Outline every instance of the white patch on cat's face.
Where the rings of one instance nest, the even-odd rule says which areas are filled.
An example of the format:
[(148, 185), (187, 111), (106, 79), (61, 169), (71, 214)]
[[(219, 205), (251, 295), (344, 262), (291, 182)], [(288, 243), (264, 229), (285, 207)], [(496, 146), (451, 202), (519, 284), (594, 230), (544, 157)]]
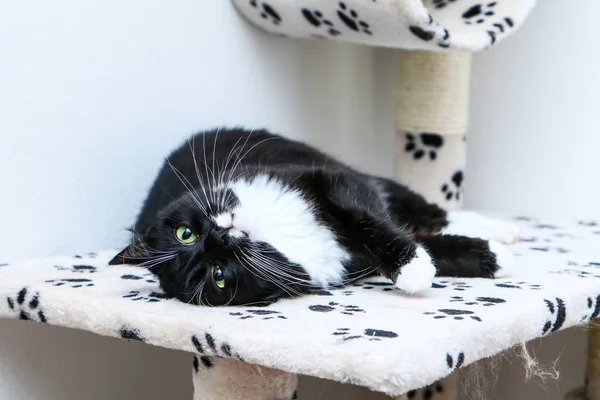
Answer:
[(228, 234), (233, 237), (237, 238), (241, 238), (247, 235), (241, 230), (234, 226), (233, 217), (232, 213), (222, 213), (213, 218), (218, 227), (226, 229), (230, 229), (229, 230)]
[(247, 235), (250, 240), (268, 243), (285, 256), (290, 262), (300, 265), (310, 277), (313, 285), (326, 286), (331, 283), (341, 283), (345, 270), (342, 264), (351, 257), (336, 240), (335, 234), (329, 229), (318, 222), (309, 205), (298, 190), (288, 188), (282, 182), (260, 175), (249, 180), (242, 179), (228, 184), (240, 203), (227, 215), (221, 214), (214, 218), (218, 225), (225, 228), (233, 227), (229, 233), (235, 235), (239, 233)]

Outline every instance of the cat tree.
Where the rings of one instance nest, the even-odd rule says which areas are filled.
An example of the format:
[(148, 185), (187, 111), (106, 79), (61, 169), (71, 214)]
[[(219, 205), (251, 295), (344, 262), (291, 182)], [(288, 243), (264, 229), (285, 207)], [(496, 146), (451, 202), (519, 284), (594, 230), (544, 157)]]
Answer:
[[(151, 273), (129, 266), (111, 267), (105, 265), (114, 252), (30, 261), (12, 265), (0, 264), (0, 316), (53, 324), (190, 352), (196, 399), (259, 400), (286, 400), (296, 397), (297, 374), (305, 374), (360, 385), (396, 396), (430, 385), (466, 365), (532, 339), (597, 317), (600, 312), (600, 275), (596, 271), (600, 261), (600, 251), (596, 245), (600, 230), (590, 223), (553, 224), (520, 217), (523, 241), (513, 247), (518, 256), (517, 277), (498, 280), (436, 279), (434, 287), (422, 296), (403, 296), (382, 278), (370, 278), (347, 288), (318, 291), (311, 296), (279, 302), (267, 308), (230, 307), (224, 308), (193, 307), (165, 297)], [(414, 0), (232, 0), (242, 15), (261, 29), (284, 36), (335, 40), (398, 48), (400, 53), (397, 104), (397, 178), (447, 209), (460, 207), (465, 165), (470, 52), (484, 50), (513, 33), (525, 19), (535, 2), (512, 0), (482, 2), (450, 0), (436, 0), (426, 3)], [(446, 399), (456, 394), (446, 391)]]

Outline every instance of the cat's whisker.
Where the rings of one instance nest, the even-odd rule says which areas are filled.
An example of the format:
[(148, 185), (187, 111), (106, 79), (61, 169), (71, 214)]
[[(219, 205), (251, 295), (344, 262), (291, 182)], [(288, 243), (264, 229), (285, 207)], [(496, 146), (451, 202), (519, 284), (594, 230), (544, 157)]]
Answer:
[(266, 272), (271, 276), (276, 276), (280, 278), (285, 282), (299, 286), (310, 287), (314, 287), (310, 282), (298, 277), (285, 272), (281, 268), (273, 268), (273, 262), (264, 258), (259, 254), (254, 253), (250, 255), (254, 258), (256, 263)]
[(282, 282), (278, 280), (276, 276), (270, 275), (268, 270), (266, 271), (259, 265), (254, 262), (251, 258), (242, 251), (248, 264), (254, 267), (255, 271), (260, 273), (263, 279), (269, 280), (282, 290), (289, 295), (293, 297), (292, 292), (298, 296), (300, 296), (300, 293), (291, 288), (286, 286), (285, 281)]
[(299, 280), (298, 278), (282, 273), (276, 269), (273, 268), (263, 261), (264, 262), (259, 262), (259, 260), (251, 258), (250, 256), (249, 260), (254, 266), (262, 271), (271, 279), (278, 279), (278, 282), (284, 286), (298, 295), (301, 294), (291, 287), (286, 285), (295, 286), (307, 286), (305, 281)]
[[(215, 198), (215, 204), (219, 204), (217, 200), (218, 200), (217, 189), (218, 183), (215, 174), (215, 164), (216, 146), (218, 139), (220, 128), (218, 128), (215, 137), (213, 141), (212, 165), (213, 187), (213, 191)], [(217, 172), (217, 177), (218, 175), (218, 170)], [(218, 162), (217, 165), (218, 167)]]
[(184, 186), (188, 192), (192, 197), (194, 201), (207, 218), (209, 217), (205, 209), (200, 202), (200, 199), (194, 193), (193, 186), (181, 171), (174, 167), (171, 162), (168, 160), (165, 162), (171, 167), (173, 171), (180, 181)]
[(230, 170), (228, 178), (228, 182), (231, 182), (232, 180), (233, 175), (235, 172), (239, 163), (241, 162), (240, 156), (253, 133), (254, 131), (253, 129), (247, 136), (240, 150), (237, 152), (234, 166)]
[[(205, 184), (204, 181), (201, 176), (197, 161), (195, 149), (195, 138), (196, 137), (192, 138), (191, 149), (192, 157), (196, 174), (199, 184), (200, 188), (201, 188), (208, 206), (211, 212), (212, 212), (212, 208), (205, 188)], [(205, 215), (206, 215), (208, 219), (208, 216), (205, 211)], [(188, 144), (189, 146), (189, 142), (188, 140)]]
[(243, 160), (249, 153), (251, 151), (258, 146), (266, 142), (273, 140), (277, 140), (280, 138), (276, 137), (270, 137), (265, 139), (264, 139), (255, 144), (242, 155), (232, 169), (232, 171), (236, 171), (235, 170)]
[[(228, 155), (226, 159), (225, 164), (222, 169), (222, 171), (220, 175), (220, 185), (223, 189), (224, 193), (222, 197), (227, 198), (227, 191), (225, 190), (226, 186), (225, 178), (225, 174), (229, 165), (230, 160), (231, 162), (231, 157), (233, 153), (237, 151), (237, 147), (239, 143), (243, 136), (240, 136), (229, 151)], [(225, 204), (226, 198), (223, 202), (223, 209)]]
[[(203, 141), (203, 149), (204, 161), (206, 176), (209, 183), (210, 185), (210, 178), (212, 174), (213, 180), (213, 184), (212, 189), (214, 189), (210, 191), (211, 198), (211, 202), (214, 203), (215, 196), (214, 194), (215, 190), (214, 183), (214, 171), (211, 170), (211, 174), (210, 176), (208, 172), (209, 170), (206, 152), (206, 132), (202, 135)], [(213, 160), (214, 158), (214, 153), (213, 155)], [(215, 212), (211, 210), (214, 214)]]
[(239, 279), (237, 273), (234, 269), (234, 272), (236, 276), (236, 285), (234, 293), (230, 296), (230, 300), (224, 305), (228, 307), (235, 298), (237, 294), (239, 286)]

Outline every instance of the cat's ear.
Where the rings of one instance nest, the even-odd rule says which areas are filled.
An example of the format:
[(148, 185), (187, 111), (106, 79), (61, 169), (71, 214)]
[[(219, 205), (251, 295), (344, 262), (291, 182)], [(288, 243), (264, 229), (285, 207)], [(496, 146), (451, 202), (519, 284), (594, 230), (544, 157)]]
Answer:
[(150, 226), (144, 235), (134, 232), (133, 233), (132, 242), (115, 256), (107, 265), (120, 265), (124, 264), (133, 265), (138, 265), (148, 261), (151, 259), (151, 247), (150, 243), (153, 242), (154, 234), (155, 230), (154, 226)]

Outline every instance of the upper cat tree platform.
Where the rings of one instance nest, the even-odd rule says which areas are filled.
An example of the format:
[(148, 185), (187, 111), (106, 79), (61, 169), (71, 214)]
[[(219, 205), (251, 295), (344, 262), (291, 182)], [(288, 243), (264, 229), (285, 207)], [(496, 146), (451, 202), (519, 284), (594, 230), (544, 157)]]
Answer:
[(0, 265), (0, 317), (17, 318), (90, 331), (103, 335), (139, 340), (152, 345), (187, 351), (199, 355), (194, 360), (198, 390), (213, 392), (207, 399), (290, 399), (293, 393), (282, 394), (295, 388), (295, 377), (239, 363), (239, 368), (251, 368), (253, 373), (243, 375), (276, 387), (280, 395), (270, 397), (253, 391), (258, 386), (230, 375), (214, 374), (210, 382), (197, 378), (236, 360), (294, 373), (306, 374), (366, 386), (377, 391), (399, 394), (427, 385), (459, 368), (518, 344), (589, 320), (600, 315), (600, 224), (589, 222), (550, 224), (533, 219), (519, 218), (522, 241), (512, 247), (518, 256), (515, 276), (507, 279), (436, 279), (434, 287), (419, 296), (407, 296), (398, 291), (385, 279), (369, 278), (346, 288), (316, 291), (313, 295), (291, 300), (282, 300), (266, 308), (248, 307), (207, 308), (188, 305), (165, 298), (153, 276), (142, 268), (105, 265), (114, 252), (97, 254), (93, 253)]
[(411, 0), (232, 0), (239, 12), (252, 23), (271, 33), (294, 37), (331, 39), (368, 45), (409, 49), (479, 51), (487, 48), (512, 34), (527, 17), (535, 4), (535, 0), (489, 0), (485, 1), (471, 0), (435, 0), (429, 1)]

